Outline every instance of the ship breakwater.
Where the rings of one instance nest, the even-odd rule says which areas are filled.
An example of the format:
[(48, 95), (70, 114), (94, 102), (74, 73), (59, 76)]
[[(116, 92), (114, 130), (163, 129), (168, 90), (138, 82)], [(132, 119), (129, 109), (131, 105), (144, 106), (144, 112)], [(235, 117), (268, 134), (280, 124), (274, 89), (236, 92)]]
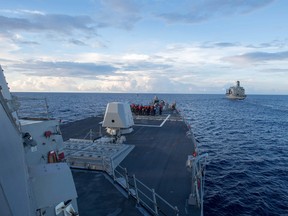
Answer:
[[(191, 126), (198, 144), (199, 153), (208, 152), (209, 156), (206, 171), (204, 209), (204, 215), (288, 215), (288, 210), (288, 178), (287, 174), (288, 156), (288, 139), (287, 135), (288, 127), (288, 96), (264, 95), (250, 95), (243, 101), (232, 101), (225, 99), (223, 95), (186, 95), (165, 94), (157, 95), (166, 101), (176, 101), (177, 108), (181, 109), (187, 121)], [(65, 122), (70, 122), (103, 113), (108, 102), (115, 101), (134, 103), (149, 103), (155, 94), (100, 94), (40, 93), (17, 93), (18, 96), (41, 97), (46, 97), (49, 105), (49, 110), (52, 116)], [(23, 112), (31, 112), (28, 107), (25, 111), (25, 104)]]

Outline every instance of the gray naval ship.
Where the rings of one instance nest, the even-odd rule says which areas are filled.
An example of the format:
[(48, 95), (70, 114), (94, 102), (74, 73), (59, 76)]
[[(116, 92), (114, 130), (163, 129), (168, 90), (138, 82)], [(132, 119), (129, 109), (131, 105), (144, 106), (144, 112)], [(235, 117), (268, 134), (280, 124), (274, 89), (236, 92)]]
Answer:
[(236, 85), (235, 86), (231, 86), (230, 88), (226, 90), (226, 96), (228, 99), (239, 100), (244, 100), (246, 98), (245, 89), (241, 86), (240, 85), (240, 81), (236, 81)]
[(207, 162), (207, 153), (199, 154), (196, 141), (189, 125), (175, 108), (163, 107), (163, 112), (151, 115), (132, 113), (129, 104), (114, 102), (108, 104), (104, 115), (92, 117), (66, 124), (60, 125), (59, 121), (49, 118), (28, 118), (20, 119), (17, 111), (20, 105), (17, 99), (11, 95), (0, 65), (0, 111), (1, 119), (0, 142), (0, 215), (58, 215), (62, 216), (93, 215), (203, 215), (203, 208), (205, 173), (205, 166)]

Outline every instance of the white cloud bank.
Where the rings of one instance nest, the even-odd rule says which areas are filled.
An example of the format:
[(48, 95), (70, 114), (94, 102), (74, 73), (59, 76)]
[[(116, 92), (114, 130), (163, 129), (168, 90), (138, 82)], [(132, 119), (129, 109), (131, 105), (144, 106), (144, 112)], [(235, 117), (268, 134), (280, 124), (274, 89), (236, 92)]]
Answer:
[[(141, 92), (184, 93), (222, 93), (224, 89), (239, 79), (245, 87), (252, 90), (263, 87), (257, 78), (265, 76), (267, 79), (263, 81), (267, 92), (267, 84), (271, 79), (279, 84), (275, 87), (271, 87), (271, 91), (280, 93), (287, 90), (282, 79), (283, 75), (287, 76), (287, 51), (273, 52), (264, 52), (265, 48), (252, 48), (245, 45), (223, 46), (219, 50), (219, 43), (207, 44), (171, 44), (164, 49), (152, 54), (130, 53), (110, 55), (105, 55), (98, 53), (79, 53), (76, 55), (66, 56), (62, 60), (60, 55), (53, 59), (42, 56), (39, 60), (23, 59), (22, 60), (8, 63), (7, 73), (8, 81), (11, 80), (10, 86), (13, 91), (78, 91), (101, 92)], [(281, 73), (274, 68), (275, 62), (281, 62), (282, 68)], [(18, 72), (22, 75), (16, 78), (13, 72)]]

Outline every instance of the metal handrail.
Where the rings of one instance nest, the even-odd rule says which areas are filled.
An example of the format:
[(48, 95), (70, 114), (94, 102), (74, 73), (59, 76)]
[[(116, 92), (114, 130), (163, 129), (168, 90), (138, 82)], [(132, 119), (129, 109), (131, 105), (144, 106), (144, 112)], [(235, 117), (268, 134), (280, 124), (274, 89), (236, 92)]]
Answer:
[[(167, 201), (165, 199), (155, 192), (155, 190), (150, 188), (134, 176), (136, 175), (134, 173), (133, 176), (129, 176), (126, 168), (123, 167), (119, 165), (118, 164), (117, 168), (113, 169), (112, 176), (115, 181), (127, 191), (129, 195), (136, 199), (138, 204), (140, 204), (145, 207), (148, 211), (154, 215), (159, 215), (159, 213), (166, 215), (163, 211), (161, 211), (159, 207), (158, 202), (161, 201), (170, 209), (173, 211), (173, 214), (178, 215), (179, 213), (177, 206), (173, 206)], [(121, 178), (125, 180), (125, 186), (124, 184), (119, 182), (119, 178)], [(133, 183), (130, 182), (129, 179), (133, 179)], [(141, 191), (140, 187), (144, 187)], [(132, 191), (133, 189), (135, 193), (130, 192)], [(112, 161), (110, 161), (111, 166), (112, 165)], [(147, 190), (146, 192), (143, 190)], [(107, 159), (106, 162), (108, 163)], [(146, 200), (142, 199), (145, 198)], [(151, 193), (150, 195), (148, 194)]]
[[(35, 114), (37, 116), (39, 116), (39, 118), (47, 119), (51, 119), (50, 116), (49, 112), (49, 108), (47, 100), (48, 99), (44, 97), (44, 98), (25, 97), (21, 97), (17, 96), (17, 102), (18, 100), (21, 104), (21, 101), (29, 101), (29, 107), (33, 106), (33, 105), (39, 109), (39, 108), (44, 109), (37, 112), (36, 110)], [(21, 118), (28, 118), (31, 116), (20, 116), (25, 114), (23, 108), (20, 106), (18, 110), (18, 113)], [(32, 101), (43, 101), (44, 105), (42, 105), (39, 107), (40, 106), (36, 104), (32, 104)], [(29, 109), (29, 115), (31, 115), (31, 109)]]

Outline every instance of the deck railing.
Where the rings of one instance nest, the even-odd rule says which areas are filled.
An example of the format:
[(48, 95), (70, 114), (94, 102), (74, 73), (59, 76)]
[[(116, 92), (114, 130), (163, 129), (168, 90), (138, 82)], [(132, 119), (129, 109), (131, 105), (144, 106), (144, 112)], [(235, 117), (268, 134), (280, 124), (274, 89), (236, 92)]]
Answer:
[(17, 112), (20, 118), (31, 118), (33, 115), (33, 118), (46, 119), (50, 119), (51, 117), (49, 111), (49, 107), (46, 98), (42, 98), (26, 97), (16, 97), (16, 99), (20, 104), (19, 108)]
[(179, 215), (179, 211), (177, 207), (172, 205), (162, 197), (156, 193), (154, 189), (150, 188), (138, 179), (136, 178), (135, 174), (131, 175), (128, 174), (127, 169), (119, 165), (115, 168), (112, 160), (108, 160), (103, 158), (103, 170), (107, 172), (113, 179), (116, 182), (124, 189), (125, 189), (129, 196), (133, 197), (137, 202), (137, 204), (142, 205), (150, 214), (155, 215)]
[(193, 154), (188, 156), (187, 165), (186, 163), (188, 169), (190, 169), (192, 173), (191, 178), (191, 184), (192, 182), (191, 188), (191, 192), (189, 196), (188, 203), (194, 203), (191, 205), (197, 205), (201, 210), (201, 216), (203, 216), (204, 195), (205, 173), (206, 166), (208, 163), (207, 159), (208, 157), (208, 153), (204, 153), (200, 154), (199, 155), (197, 142), (199, 142), (194, 136), (193, 132), (192, 131), (191, 126), (187, 118), (181, 110), (178, 110), (179, 113), (182, 113), (181, 116), (183, 120), (186, 125), (188, 130), (186, 134), (192, 141), (194, 145), (194, 150)]

